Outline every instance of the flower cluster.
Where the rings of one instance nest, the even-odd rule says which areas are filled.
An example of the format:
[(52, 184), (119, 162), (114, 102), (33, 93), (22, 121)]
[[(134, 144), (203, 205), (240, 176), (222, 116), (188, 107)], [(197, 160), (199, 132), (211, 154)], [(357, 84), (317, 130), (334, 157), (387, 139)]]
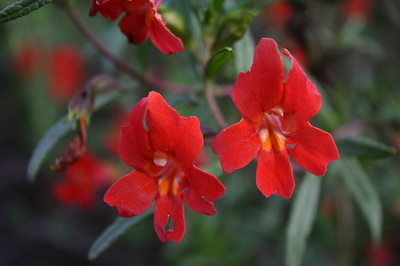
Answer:
[[(253, 63), (250, 72), (240, 73), (231, 94), (234, 102), (243, 118), (240, 122), (221, 131), (212, 142), (212, 150), (220, 156), (222, 168), (225, 173), (230, 173), (245, 166), (257, 155), (258, 159), (256, 178), (257, 187), (267, 197), (274, 194), (289, 198), (292, 194), (295, 185), (292, 168), (288, 155), (292, 156), (293, 160), (310, 172), (320, 176), (324, 175), (329, 162), (338, 159), (338, 152), (331, 135), (312, 126), (309, 121), (321, 108), (321, 96), (288, 50), (283, 53), (291, 59), (292, 67), (285, 80), (283, 60), (275, 42), (271, 39), (263, 38), (256, 48)], [(133, 109), (129, 117), (129, 125), (122, 127), (119, 151), (124, 162), (136, 169), (112, 185), (104, 197), (105, 202), (116, 207), (120, 216), (129, 217), (143, 213), (155, 200), (154, 213), (154, 224), (158, 237), (163, 241), (171, 240), (177, 242), (181, 240), (185, 231), (183, 200), (195, 211), (209, 216), (216, 213), (213, 202), (225, 193), (225, 189), (218, 179), (194, 166), (194, 162), (202, 150), (203, 142), (199, 121), (196, 117), (182, 117), (164, 101), (161, 95), (155, 92), (150, 92), (148, 97), (143, 98)], [(166, 227), (170, 220), (173, 224), (172, 228)]]
[[(331, 135), (311, 125), (308, 121), (315, 116), (321, 107), (321, 96), (314, 85), (307, 77), (294, 57), (284, 48), (283, 53), (291, 60), (292, 66), (286, 78), (282, 56), (274, 39), (263, 38), (256, 47), (253, 64), (248, 72), (239, 74), (231, 96), (242, 117), (239, 122), (223, 130), (216, 136), (211, 145), (212, 149), (220, 158), (222, 168), (225, 173), (230, 173), (244, 167), (257, 156), (256, 184), (262, 194), (268, 197), (274, 194), (288, 198), (292, 195), (295, 185), (289, 154), (296, 163), (315, 175), (322, 176), (326, 173), (328, 163), (339, 158), (338, 151)], [(104, 201), (110, 205), (116, 207), (120, 216), (129, 217), (141, 214), (154, 202), (154, 227), (160, 240), (179, 242), (183, 237), (185, 230), (185, 223), (183, 201), (196, 212), (207, 215), (215, 214), (214, 202), (225, 193), (225, 188), (216, 177), (197, 168), (194, 163), (202, 150), (204, 143), (199, 121), (196, 117), (182, 117), (168, 104), (159, 93), (150, 92), (148, 96), (140, 100), (129, 115), (129, 125), (121, 127), (119, 146), (119, 153), (124, 162), (135, 169), (114, 183), (105, 194)], [(125, 13), (118, 26), (132, 44), (140, 44), (149, 36), (156, 47), (166, 55), (183, 51), (183, 42), (168, 30), (158, 11), (161, 0), (91, 0), (90, 16), (99, 12), (105, 17), (114, 20)], [(284, 1), (277, 8), (287, 13), (285, 19), (276, 21), (284, 28), (292, 14), (289, 3)]]

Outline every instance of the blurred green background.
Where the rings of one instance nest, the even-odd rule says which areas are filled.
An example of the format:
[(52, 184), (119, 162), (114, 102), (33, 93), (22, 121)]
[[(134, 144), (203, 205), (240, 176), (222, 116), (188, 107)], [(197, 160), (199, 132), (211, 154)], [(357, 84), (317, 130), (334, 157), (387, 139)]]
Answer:
[[(107, 149), (104, 139), (116, 128), (116, 114), (120, 111), (129, 112), (133, 106), (153, 88), (144, 87), (117, 69), (93, 47), (72, 21), (57, 0), (27, 15), (0, 25), (0, 191), (0, 265), (282, 265), (288, 262), (289, 225), (295, 204), (299, 199), (300, 186), (305, 179), (302, 168), (294, 167), (297, 186), (291, 200), (278, 197), (264, 198), (255, 185), (255, 162), (229, 175), (222, 174), (218, 159), (206, 145), (205, 152), (207, 159), (203, 167), (222, 180), (228, 191), (216, 204), (217, 215), (207, 217), (186, 209), (187, 232), (181, 243), (160, 243), (154, 231), (151, 215), (132, 228), (96, 259), (88, 260), (88, 251), (98, 236), (116, 217), (116, 211), (101, 201), (107, 186), (97, 192), (97, 205), (89, 210), (59, 202), (52, 193), (52, 187), (62, 176), (48, 169), (77, 131), (73, 131), (52, 149), (34, 183), (29, 183), (26, 174), (28, 162), (37, 144), (50, 127), (67, 114), (68, 99), (92, 77), (102, 74), (111, 75), (122, 84), (133, 88), (92, 115), (88, 133), (89, 149), (99, 158), (113, 167), (116, 179), (129, 172), (117, 155)], [(228, 95), (238, 73), (249, 69), (255, 44), (263, 37), (274, 38), (281, 47), (288, 48), (298, 60), (323, 96), (323, 109), (311, 122), (335, 136), (342, 158), (331, 164), (325, 177), (312, 177), (318, 188), (315, 201), (308, 203), (316, 208), (316, 217), (311, 222), (311, 233), (303, 246), (305, 253), (300, 265), (400, 265), (400, 163), (396, 153), (400, 148), (400, 4), (397, 0), (294, 0), (290, 1), (226, 0), (220, 14), (251, 7), (258, 12), (254, 19), (242, 20), (246, 34), (238, 40), (232, 41), (234, 60), (220, 71), (214, 81), (217, 86), (218, 102), (229, 124), (237, 123), (240, 117)], [(116, 23), (100, 16), (88, 17), (89, 1), (73, 1), (72, 5), (92, 32), (107, 48), (141, 73), (187, 86), (190, 90), (184, 93), (161, 91), (169, 104), (184, 116), (197, 115), (206, 129), (213, 133), (218, 131), (202, 94), (203, 86), (194, 55), (201, 57), (205, 27), (202, 21), (210, 1), (163, 0), (164, 7), (177, 12), (187, 28), (181, 36), (189, 50), (170, 56), (162, 55), (148, 40), (140, 46), (129, 45)], [(53, 84), (53, 52), (60, 47), (68, 47), (79, 53), (83, 63), (82, 75), (65, 96), (60, 96), (61, 89)], [(381, 244), (373, 246), (373, 238), (381, 233)], [(178, 18), (164, 15), (171, 26)], [(15, 1), (2, 0), (0, 10)], [(68, 69), (61, 78), (69, 79)]]

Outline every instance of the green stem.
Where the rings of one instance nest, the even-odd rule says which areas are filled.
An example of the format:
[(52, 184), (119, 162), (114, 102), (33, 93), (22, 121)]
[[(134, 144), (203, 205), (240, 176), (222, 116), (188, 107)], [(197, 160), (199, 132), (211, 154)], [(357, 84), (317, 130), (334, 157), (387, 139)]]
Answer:
[(339, 248), (338, 261), (338, 265), (349, 266), (353, 265), (354, 259), (354, 244), (355, 240), (354, 229), (355, 231), (354, 222), (354, 211), (351, 196), (348, 190), (344, 187), (340, 187), (337, 191), (336, 199), (337, 203), (338, 218), (337, 222), (338, 226), (338, 242), (340, 243)]
[(220, 129), (223, 129), (227, 127), (227, 124), (224, 118), (216, 100), (215, 97), (213, 89), (213, 85), (212, 81), (208, 80), (207, 79), (204, 83), (205, 89), (205, 96), (210, 110), (216, 122)]
[[(213, 81), (204, 77), (204, 90), (206, 100), (209, 108), (218, 126), (221, 130), (227, 127), (227, 124), (224, 118), (216, 100), (214, 90), (214, 86)], [(204, 41), (204, 53), (203, 70), (203, 74), (205, 77), (205, 71), (207, 64), (209, 61), (212, 55), (212, 39), (208, 39)]]

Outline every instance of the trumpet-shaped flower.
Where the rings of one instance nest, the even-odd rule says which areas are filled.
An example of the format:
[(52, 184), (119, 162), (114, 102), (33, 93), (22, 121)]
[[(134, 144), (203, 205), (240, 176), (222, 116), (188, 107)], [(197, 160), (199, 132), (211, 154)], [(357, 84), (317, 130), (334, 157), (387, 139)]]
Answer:
[(148, 36), (157, 48), (164, 54), (171, 54), (180, 52), (184, 50), (182, 41), (177, 37), (166, 27), (166, 23), (158, 12), (159, 6), (162, 0), (91, 0), (91, 6), (89, 14), (93, 16), (100, 12), (105, 17), (115, 21), (123, 12), (127, 14), (120, 20), (119, 25), (121, 30), (127, 37), (129, 41), (134, 44), (142, 44)]
[(225, 188), (216, 177), (195, 167), (193, 163), (202, 150), (203, 142), (199, 121), (196, 117), (182, 117), (166, 103), (162, 96), (155, 92), (150, 92), (148, 97), (143, 98), (133, 109), (129, 117), (129, 125), (121, 128), (120, 155), (126, 164), (132, 166), (135, 170), (121, 178), (110, 187), (104, 198), (105, 202), (116, 207), (120, 216), (127, 217), (138, 215), (144, 211), (155, 201), (154, 210), (154, 226), (159, 239), (164, 242), (170, 240), (178, 243), (182, 238), (185, 231), (184, 209), (183, 200), (195, 211), (207, 215), (212, 215), (216, 213), (213, 202), (225, 193)]
[(313, 174), (320, 176), (324, 176), (329, 162), (338, 159), (338, 152), (333, 139), (330, 134), (312, 126), (308, 121), (317, 114), (321, 106), (321, 97), (313, 83), (308, 79), (296, 60), (285, 48), (283, 53), (292, 60), (292, 67), (285, 81), (284, 67), (282, 57), (278, 50), (277, 45), (272, 39), (263, 38), (256, 48), (253, 63), (249, 72), (239, 74), (234, 88), (231, 93), (232, 98), (242, 117), (241, 121), (221, 131), (214, 140), (212, 144), (212, 149), (220, 158), (223, 171), (229, 173), (245, 166), (257, 155), (258, 161), (256, 176), (256, 184), (260, 191), (267, 197), (274, 194), (289, 198), (292, 194), (295, 184), (292, 169), (288, 155), (292, 157), (295, 162)]

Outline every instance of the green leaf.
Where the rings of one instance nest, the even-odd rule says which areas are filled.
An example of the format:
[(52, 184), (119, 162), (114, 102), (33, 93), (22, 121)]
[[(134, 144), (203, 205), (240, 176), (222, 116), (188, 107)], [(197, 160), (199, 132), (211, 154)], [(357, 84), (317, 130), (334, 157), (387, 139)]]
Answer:
[(7, 7), (0, 11), (0, 23), (4, 23), (6, 22), (28, 14), (41, 7), (51, 2), (53, 0), (20, 0)]
[(290, 266), (301, 265), (302, 258), (305, 250), (307, 239), (311, 231), (316, 215), (319, 203), (319, 195), (321, 184), (321, 178), (308, 173), (304, 177), (304, 178), (298, 190), (295, 200), (294, 205), (291, 210), (288, 227), (286, 235), (286, 265)]
[(198, 1), (196, 1), (196, 5), (193, 1), (183, 0), (174, 0), (174, 9), (182, 16), (184, 20), (185, 26), (187, 30), (186, 34), (190, 34), (190, 39), (189, 43), (185, 44), (185, 49), (196, 51), (198, 48), (198, 46), (201, 42), (201, 29), (200, 20), (201, 14), (200, 9), (198, 5)]
[[(76, 123), (76, 119), (68, 121), (67, 116), (65, 116), (57, 122), (54, 126), (50, 128), (44, 136), (38, 143), (34, 151), (28, 164), (27, 172), (28, 180), (33, 183), (39, 170), (49, 153), (58, 142), (64, 137), (73, 129)], [(95, 102), (94, 111), (99, 109), (110, 102), (111, 102), (123, 94), (113, 91), (107, 94), (97, 97)]]
[(242, 38), (246, 32), (249, 24), (257, 14), (257, 10), (249, 8), (240, 8), (232, 11), (218, 20), (218, 29), (213, 46), (212, 50), (215, 51), (222, 49), (224, 47), (231, 47), (234, 43)]
[(204, 13), (204, 17), (203, 22), (202, 22), (205, 27), (214, 26), (215, 26), (216, 19), (218, 19), (219, 15), (223, 8), (224, 0), (211, 0), (207, 8)]
[(354, 137), (345, 139), (338, 139), (336, 142), (341, 155), (344, 156), (356, 156), (362, 159), (380, 159), (395, 155), (396, 151), (393, 147), (388, 146), (384, 144), (368, 138), (358, 136)]
[(364, 215), (370, 228), (373, 239), (375, 243), (379, 243), (381, 238), (382, 224), (382, 207), (377, 193), (372, 183), (357, 159), (350, 158), (346, 158), (338, 161), (337, 163), (340, 170), (348, 188), (354, 197), (356, 202), (360, 208)]
[(31, 182), (33, 182), (39, 170), (45, 159), (48, 154), (57, 143), (75, 126), (76, 122), (75, 120), (67, 121), (65, 116), (53, 126), (38, 143), (33, 153), (29, 162), (27, 170), (28, 180)]
[(132, 218), (127, 218), (117, 217), (111, 225), (106, 228), (96, 240), (89, 250), (88, 257), (91, 261), (96, 258), (109, 247), (114, 242), (125, 233), (128, 229), (137, 224), (152, 213), (154, 209), (150, 208), (138, 216), (130, 217)]
[(233, 47), (234, 49), (234, 63), (237, 73), (249, 71), (253, 61), (255, 45), (254, 41), (252, 37), (249, 29), (248, 29), (242, 39), (241, 39), (235, 43)]
[(213, 78), (222, 67), (229, 61), (233, 58), (233, 51), (231, 47), (226, 47), (214, 53), (211, 58), (208, 62), (207, 67), (206, 65), (205, 76), (207, 78)]

